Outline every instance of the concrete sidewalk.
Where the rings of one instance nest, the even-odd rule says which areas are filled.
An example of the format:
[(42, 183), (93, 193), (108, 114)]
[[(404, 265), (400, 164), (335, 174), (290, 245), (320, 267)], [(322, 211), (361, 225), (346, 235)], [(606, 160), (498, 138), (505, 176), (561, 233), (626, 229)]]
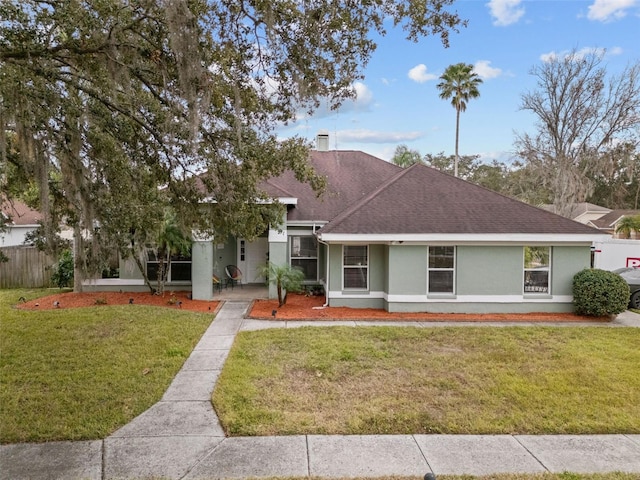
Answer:
[[(292, 328), (309, 324), (309, 322), (286, 322), (278, 323), (243, 319), (250, 303), (227, 301), (175, 378), (161, 401), (104, 440), (84, 442), (61, 442), (5, 445), (0, 447), (0, 479), (139, 479), (143, 478), (204, 479), (286, 476), (355, 477), (361, 476), (374, 477), (390, 475), (458, 474), (529, 473), (574, 471), (589, 473), (619, 471), (640, 473), (640, 435), (542, 435), (405, 435), (337, 436), (308, 435), (269, 437), (225, 437), (210, 401), (211, 393), (237, 332), (275, 327)], [(628, 312), (618, 317), (610, 326), (640, 326), (640, 315)], [(360, 327), (370, 322), (329, 322)], [(410, 326), (426, 327), (443, 324), (409, 322)]]

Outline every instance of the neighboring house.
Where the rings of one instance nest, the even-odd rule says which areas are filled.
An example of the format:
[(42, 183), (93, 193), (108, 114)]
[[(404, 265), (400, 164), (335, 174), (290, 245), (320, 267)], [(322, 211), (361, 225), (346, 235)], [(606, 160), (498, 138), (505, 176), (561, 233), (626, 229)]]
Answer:
[[(504, 196), (420, 164), (404, 169), (360, 151), (315, 151), (310, 153), (310, 163), (327, 181), (327, 191), (319, 199), (309, 185), (298, 182), (290, 171), (261, 185), (265, 192), (287, 206), (282, 225), (275, 226), (253, 241), (240, 238), (194, 238), (190, 268), (181, 264), (179, 278), (167, 288), (191, 287), (193, 299), (214, 299), (212, 274), (224, 279), (225, 265), (235, 264), (243, 271), (243, 283), (263, 282), (258, 269), (268, 261), (300, 267), (304, 272), (307, 284), (324, 286), (327, 305), (382, 308), (391, 311), (466, 312), (506, 312), (573, 311), (572, 280), (576, 273), (591, 266), (591, 244), (608, 237), (593, 228)], [(141, 275), (129, 266), (121, 266), (119, 288), (123, 289), (123, 277), (132, 276), (142, 289)], [(276, 297), (273, 284), (269, 295)]]
[(620, 238), (616, 232), (619, 222), (626, 216), (635, 216), (640, 215), (640, 210), (628, 210), (616, 209), (608, 212), (600, 217), (589, 222), (587, 224), (605, 232)]
[[(640, 215), (640, 210), (618, 209), (612, 209), (585, 202), (574, 204), (569, 218), (580, 223), (590, 226), (610, 235), (617, 236), (615, 232), (620, 221), (626, 216), (631, 216)], [(553, 205), (542, 205), (543, 209), (553, 212), (555, 209)]]
[(580, 223), (587, 224), (602, 217), (612, 211), (605, 207), (585, 202), (574, 205), (570, 218)]
[(22, 202), (17, 200), (4, 200), (0, 208), (0, 215), (2, 215), (6, 229), (0, 231), (0, 247), (18, 246), (24, 245), (27, 234), (34, 231), (39, 227), (42, 216), (38, 211), (32, 209)]
[[(586, 202), (582, 202), (573, 205), (572, 209), (568, 218), (583, 224), (589, 224), (590, 221), (598, 219), (611, 211), (611, 209), (590, 203)], [(555, 214), (556, 212), (556, 207), (552, 204), (545, 204), (540, 207)]]

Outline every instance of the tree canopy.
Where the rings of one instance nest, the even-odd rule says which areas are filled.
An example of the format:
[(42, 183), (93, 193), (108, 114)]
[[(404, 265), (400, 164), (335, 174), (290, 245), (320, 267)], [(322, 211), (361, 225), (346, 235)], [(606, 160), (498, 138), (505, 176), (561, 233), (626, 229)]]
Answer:
[[(382, 0), (371, 2), (308, 0), (303, 2), (228, 0), (109, 1), (104, 2), (9, 0), (0, 3), (0, 163), (3, 193), (15, 190), (16, 179), (25, 184), (33, 177), (38, 188), (38, 203), (46, 218), (44, 233), (51, 247), (58, 220), (64, 218), (76, 231), (76, 263), (87, 267), (91, 258), (99, 258), (95, 240), (89, 250), (82, 244), (99, 233), (102, 246), (140, 244), (160, 223), (169, 204), (185, 231), (192, 228), (251, 237), (280, 218), (277, 206), (254, 201), (264, 196), (257, 186), (261, 180), (291, 168), (299, 178), (319, 188), (323, 185), (307, 164), (308, 144), (299, 138), (278, 142), (274, 130), (279, 125), (293, 120), (301, 109), (312, 112), (324, 98), (334, 107), (354, 94), (353, 82), (358, 79), (376, 46), (369, 32), (385, 33), (387, 20), (406, 31), (407, 39), (415, 41), (424, 35), (437, 35), (447, 47), (449, 34), (465, 24), (450, 8), (454, 0)], [(215, 202), (203, 210), (203, 200)]]
[(574, 204), (585, 201), (595, 192), (595, 186), (611, 184), (614, 179), (605, 172), (627, 172), (625, 183), (633, 181), (638, 161), (636, 150), (640, 140), (640, 63), (631, 64), (618, 75), (609, 75), (603, 61), (605, 55), (601, 52), (583, 54), (575, 50), (564, 56), (558, 56), (533, 68), (531, 72), (537, 79), (537, 89), (522, 95), (522, 109), (533, 113), (537, 121), (537, 130), (534, 134), (522, 133), (517, 136), (516, 145), (519, 154), (541, 185), (550, 191), (556, 212), (566, 216)]

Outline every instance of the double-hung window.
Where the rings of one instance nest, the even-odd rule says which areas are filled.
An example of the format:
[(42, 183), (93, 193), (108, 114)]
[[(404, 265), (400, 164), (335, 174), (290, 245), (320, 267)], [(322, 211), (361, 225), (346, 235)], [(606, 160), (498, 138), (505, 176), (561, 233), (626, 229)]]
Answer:
[(345, 245), (343, 248), (343, 289), (349, 289), (368, 290), (368, 245)]
[(454, 293), (455, 252), (455, 246), (430, 246), (428, 250), (428, 293)]
[(524, 249), (524, 283), (523, 287), (524, 293), (537, 293), (550, 294), (550, 272), (551, 248), (547, 246), (537, 246), (533, 247), (527, 246)]
[(306, 281), (318, 281), (318, 246), (316, 236), (292, 236), (290, 239), (290, 266), (300, 268), (304, 273)]

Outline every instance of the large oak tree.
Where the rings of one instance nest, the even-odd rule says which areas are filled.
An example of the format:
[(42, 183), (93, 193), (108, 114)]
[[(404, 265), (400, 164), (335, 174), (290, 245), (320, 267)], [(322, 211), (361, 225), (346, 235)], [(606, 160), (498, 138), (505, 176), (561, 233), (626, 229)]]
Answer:
[[(351, 85), (359, 78), (375, 47), (370, 32), (384, 33), (388, 21), (405, 29), (408, 39), (415, 41), (425, 35), (438, 35), (446, 47), (449, 33), (465, 23), (450, 8), (454, 0), (377, 0), (371, 3), (349, 0), (140, 0), (133, 2), (121, 0), (6, 0), (0, 4), (0, 152), (4, 192), (10, 190), (6, 178), (34, 178), (40, 190), (40, 207), (47, 221), (43, 232), (52, 246), (58, 211), (75, 230), (76, 262), (78, 277), (104, 256), (98, 248), (117, 246), (124, 255), (149, 241), (170, 205), (185, 230), (195, 227), (221, 235), (232, 234), (252, 237), (279, 218), (278, 207), (254, 201), (263, 195), (256, 187), (262, 179), (292, 168), (300, 179), (322, 186), (306, 163), (308, 145), (300, 139), (277, 142), (274, 128), (293, 119), (300, 108), (312, 112), (323, 98), (335, 107), (354, 93)], [(211, 208), (200, 206), (209, 199)]]

